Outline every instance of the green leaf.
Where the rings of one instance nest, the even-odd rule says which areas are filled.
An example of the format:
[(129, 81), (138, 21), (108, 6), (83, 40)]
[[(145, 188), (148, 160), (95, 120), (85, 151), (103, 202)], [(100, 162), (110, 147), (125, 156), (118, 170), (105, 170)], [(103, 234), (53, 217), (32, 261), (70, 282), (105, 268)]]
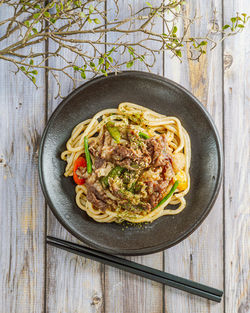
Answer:
[(77, 7), (81, 7), (81, 1), (74, 1), (74, 3)]
[(22, 66), (20, 67), (21, 71), (25, 72), (26, 70), (24, 66)]
[(100, 24), (102, 22), (97, 18), (94, 19), (95, 24)]
[(232, 17), (231, 20), (232, 23), (235, 23), (237, 19), (235, 18), (237, 17)]
[(237, 27), (242, 28), (246, 27), (245, 26), (241, 24), (238, 24)]
[(31, 78), (33, 83), (35, 84), (36, 83), (36, 79), (33, 75)]
[(115, 51), (115, 47), (114, 47), (106, 54), (104, 54), (105, 57), (111, 55), (112, 52)]
[(79, 16), (83, 18), (87, 17), (86, 16), (84, 12), (79, 12)]
[(95, 63), (91, 61), (90, 64), (91, 67), (95, 67)]
[(110, 63), (113, 63), (113, 58), (110, 56), (108, 56), (108, 61), (109, 59)]
[(153, 7), (151, 3), (147, 2), (146, 3), (151, 9)]
[(91, 5), (89, 7), (89, 12), (90, 14), (94, 12), (94, 7), (95, 6)]
[(78, 71), (79, 69), (79, 67), (74, 65), (73, 67), (74, 71)]
[(105, 63), (106, 69), (109, 69), (110, 65), (110, 64), (107, 60)]
[(33, 15), (34, 20), (35, 19), (39, 18), (40, 14), (41, 13), (36, 13), (34, 14)]
[(86, 75), (85, 71), (82, 71), (81, 73), (81, 77), (84, 79), (86, 79)]
[(174, 35), (177, 31), (177, 26), (174, 26), (173, 29), (172, 33), (174, 33)]
[(104, 62), (104, 58), (100, 57), (99, 60), (99, 65), (103, 64)]
[(90, 23), (92, 23), (92, 21), (89, 17), (87, 21)]
[(129, 68), (133, 66), (134, 62), (132, 59), (131, 61), (127, 62), (126, 66), (128, 67), (126, 68)]
[(29, 21), (24, 21), (24, 23), (28, 28), (30, 25)]
[(45, 13), (44, 11), (44, 16), (48, 18), (52, 17), (51, 16), (50, 13), (46, 11)]
[(38, 74), (38, 71), (36, 70), (34, 70), (30, 72), (33, 74), (36, 75)]
[(50, 18), (50, 21), (53, 25), (56, 21), (56, 19), (54, 18)]
[(35, 64), (34, 63), (33, 59), (31, 59), (29, 63), (31, 65)]
[(130, 45), (130, 47), (128, 47), (128, 52), (132, 55), (134, 55), (134, 47), (133, 49)]
[(100, 71), (105, 75), (103, 76), (108, 76), (107, 72), (103, 69)]
[(182, 53), (181, 50), (176, 50), (175, 52), (178, 57), (182, 57)]
[(199, 45), (202, 46), (203, 46), (207, 45), (207, 41), (201, 41)]
[(227, 23), (226, 25), (225, 25), (221, 28), (224, 30), (230, 27)]
[(41, 9), (40, 5), (38, 4), (37, 4), (33, 7), (36, 9)]
[(33, 33), (37, 34), (38, 32), (36, 28), (32, 28)]

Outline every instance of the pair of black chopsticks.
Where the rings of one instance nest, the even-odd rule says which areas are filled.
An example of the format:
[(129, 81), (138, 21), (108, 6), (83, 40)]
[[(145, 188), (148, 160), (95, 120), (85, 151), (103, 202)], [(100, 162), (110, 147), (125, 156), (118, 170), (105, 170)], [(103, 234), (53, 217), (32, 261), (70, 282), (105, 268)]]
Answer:
[(47, 239), (47, 243), (58, 248), (62, 249), (81, 256), (106, 264), (117, 268), (152, 280), (199, 296), (205, 298), (218, 302), (220, 302), (223, 294), (223, 291), (186, 279), (152, 268), (115, 256), (70, 242), (60, 239), (48, 236)]

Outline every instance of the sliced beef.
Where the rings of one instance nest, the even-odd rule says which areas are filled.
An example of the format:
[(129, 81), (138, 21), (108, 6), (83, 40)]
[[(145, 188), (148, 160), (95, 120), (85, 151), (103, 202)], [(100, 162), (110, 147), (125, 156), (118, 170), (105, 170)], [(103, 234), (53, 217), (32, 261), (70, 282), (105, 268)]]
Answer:
[(92, 175), (88, 177), (85, 183), (85, 185), (87, 189), (87, 200), (91, 202), (93, 206), (103, 211), (109, 206), (107, 200), (108, 202), (108, 198), (102, 186), (97, 179), (97, 177), (93, 172)]
[(160, 166), (164, 166), (170, 161), (172, 161), (172, 159), (170, 155), (167, 151), (168, 144), (167, 143), (167, 138), (165, 134), (164, 134), (157, 137), (153, 137), (147, 140), (147, 145), (150, 156), (151, 154), (152, 161), (152, 165), (156, 167)]
[(170, 182), (165, 181), (161, 180), (163, 181), (148, 182), (148, 188), (149, 202), (151, 206), (152, 209), (159, 203), (162, 198), (164, 193), (166, 190), (169, 183)]
[(98, 199), (97, 195), (93, 192), (89, 190), (87, 192), (87, 200), (92, 203), (92, 204), (95, 208), (99, 209), (104, 212), (105, 212), (106, 208), (107, 210), (108, 204), (100, 199)]
[(152, 209), (160, 202), (170, 182), (174, 176), (174, 172), (172, 166), (172, 165), (169, 160), (168, 163), (164, 166), (162, 174), (162, 179), (157, 181), (151, 181), (147, 182), (147, 186), (148, 186), (147, 190), (148, 194), (148, 200), (151, 205)]
[(129, 170), (136, 170), (148, 167), (150, 163), (151, 159), (149, 155), (147, 154), (143, 154), (141, 150), (139, 149), (136, 150), (128, 146), (121, 145), (117, 145), (113, 150), (110, 156), (110, 160), (116, 164), (126, 168)]
[(112, 142), (112, 138), (109, 133), (108, 131), (105, 131), (98, 141), (92, 141), (89, 145), (89, 150), (92, 155), (97, 158), (98, 157), (105, 160), (106, 159), (108, 158), (110, 153), (112, 152), (112, 148), (113, 148), (111, 144)]
[(136, 170), (134, 169), (138, 168), (140, 159), (133, 150), (128, 147), (122, 145), (118, 145), (118, 146), (114, 148), (110, 157), (111, 161), (118, 165), (119, 165), (126, 168), (130, 170)]
[(100, 156), (101, 154), (101, 150), (103, 146), (105, 138), (105, 134), (103, 133), (101, 137), (100, 137), (98, 141), (95, 138), (95, 140), (90, 142), (89, 145), (89, 149), (90, 153), (96, 157)]
[(108, 131), (105, 131), (104, 133), (104, 137), (103, 146), (101, 148), (101, 155), (100, 153), (101, 158), (106, 159), (104, 160), (108, 160), (109, 159), (111, 154), (113, 150), (113, 147), (111, 143), (112, 143), (112, 138)]
[(173, 169), (172, 164), (169, 160), (163, 168), (163, 176), (164, 182), (165, 180), (168, 184), (171, 181), (175, 174)]
[(95, 159), (94, 164), (96, 169), (100, 168), (104, 165), (105, 161), (105, 160), (97, 156), (96, 158), (95, 156)]

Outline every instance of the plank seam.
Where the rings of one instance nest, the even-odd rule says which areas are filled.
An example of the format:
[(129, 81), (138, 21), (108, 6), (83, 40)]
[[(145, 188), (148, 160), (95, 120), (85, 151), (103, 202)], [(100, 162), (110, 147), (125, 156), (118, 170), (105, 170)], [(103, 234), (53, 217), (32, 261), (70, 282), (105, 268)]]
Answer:
[[(165, 285), (162, 285), (162, 312), (165, 313), (165, 300), (166, 302), (165, 295), (166, 291), (165, 289)], [(165, 54), (163, 50), (162, 55), (162, 64), (163, 68), (162, 69), (162, 74), (164, 78), (165, 76)], [(162, 257), (163, 259), (162, 261), (163, 271), (165, 271), (165, 249), (162, 253)], [(164, 23), (162, 23), (162, 31), (164, 34)], [(164, 3), (164, 0), (161, 2)]]
[[(226, 296), (226, 292), (225, 283), (226, 279), (225, 274), (225, 253), (226, 255), (225, 248), (225, 169), (224, 169), (222, 186), (223, 192), (222, 196), (223, 208), (223, 288), (224, 292), (223, 303), (223, 312), (226, 313), (226, 300), (225, 302)], [(221, 56), (222, 60), (221, 64), (222, 68), (222, 78), (221, 76), (222, 82), (222, 115), (223, 113), (222, 122), (222, 132), (223, 152), (223, 165), (225, 168), (225, 103), (224, 90), (225, 92), (224, 83), (224, 78), (225, 80), (224, 73), (224, 41), (222, 41), (222, 47), (221, 51), (222, 55)], [(221, 18), (222, 24), (223, 26), (224, 20), (224, 0), (222, 0), (222, 14)]]
[[(44, 265), (45, 269), (44, 274), (44, 313), (48, 312), (47, 311), (47, 246), (46, 242), (47, 232), (47, 213), (48, 215), (47, 208), (47, 204), (45, 200), (45, 208), (44, 231)], [(47, 124), (48, 118), (48, 101), (49, 97), (48, 92), (48, 67), (49, 63), (47, 57), (45, 61), (45, 66), (46, 66), (44, 74), (45, 78), (45, 102), (44, 106), (45, 112), (45, 124)], [(46, 56), (48, 55), (49, 43), (47, 38), (45, 41), (45, 45), (44, 45)], [(45, 5), (47, 5), (48, 1), (49, 0), (45, 0)], [(46, 27), (48, 26), (48, 22), (46, 20)]]
[[(101, 265), (100, 272), (101, 278), (101, 282), (102, 296), (103, 302), (102, 307), (103, 313), (106, 313), (106, 295), (105, 291), (106, 271), (106, 267), (105, 265)], [(107, 8), (108, 10), (107, 0), (105, 0), (104, 4), (105, 16), (105, 30), (107, 27)], [(105, 39), (104, 52), (107, 53), (107, 44), (106, 46), (107, 38), (107, 34), (105, 31), (104, 41)], [(106, 69), (106, 64), (105, 66), (105, 71)]]

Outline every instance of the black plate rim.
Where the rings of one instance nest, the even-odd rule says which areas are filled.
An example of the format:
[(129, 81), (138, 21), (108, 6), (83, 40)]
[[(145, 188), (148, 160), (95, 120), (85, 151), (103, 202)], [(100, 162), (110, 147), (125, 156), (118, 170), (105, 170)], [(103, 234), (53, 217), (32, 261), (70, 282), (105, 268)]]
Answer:
[[(140, 71), (125, 71), (117, 73), (115, 72), (109, 74), (108, 77), (103, 76), (99, 76), (83, 84), (74, 90), (65, 98), (61, 101), (48, 120), (42, 135), (39, 149), (38, 164), (39, 181), (46, 201), (54, 215), (64, 228), (81, 241), (92, 247), (107, 253), (128, 256), (145, 255), (159, 252), (174, 246), (188, 237), (199, 227), (209, 214), (217, 198), (220, 190), (224, 168), (222, 143), (216, 126), (210, 114), (198, 99), (184, 87), (177, 83), (167, 78), (151, 73)], [(153, 80), (162, 81), (179, 89), (185, 93), (195, 101), (193, 102), (197, 105), (204, 115), (209, 123), (215, 135), (216, 142), (219, 160), (218, 171), (219, 173), (217, 177), (215, 191), (205, 211), (192, 227), (189, 229), (178, 238), (170, 244), (162, 243), (156, 246), (153, 246), (140, 249), (116, 249), (104, 248), (100, 245), (94, 243), (85, 238), (64, 221), (53, 204), (48, 195), (43, 175), (42, 164), (43, 149), (46, 136), (51, 124), (55, 119), (57, 115), (67, 102), (76, 94), (80, 92), (93, 83), (115, 76), (125, 76), (127, 75), (143, 76)]]

